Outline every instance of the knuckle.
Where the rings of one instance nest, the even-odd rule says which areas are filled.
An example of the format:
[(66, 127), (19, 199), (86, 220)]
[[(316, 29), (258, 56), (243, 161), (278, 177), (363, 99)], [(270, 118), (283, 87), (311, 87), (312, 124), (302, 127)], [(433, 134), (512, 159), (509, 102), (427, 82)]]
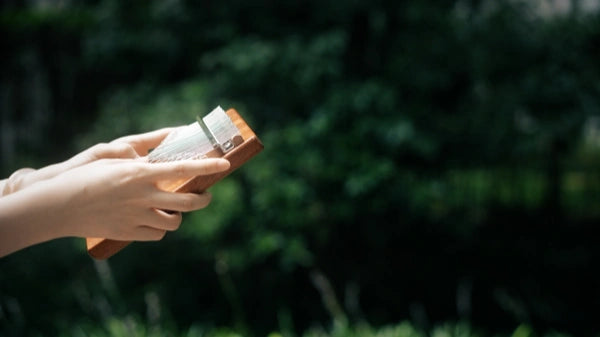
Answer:
[(115, 141), (110, 143), (100, 143), (92, 147), (92, 155), (95, 159), (116, 158), (134, 158), (137, 154), (134, 149), (129, 143)]
[(109, 144), (105, 143), (99, 143), (95, 145), (91, 148), (91, 150), (92, 156), (97, 159), (105, 158), (109, 148)]
[(118, 177), (115, 181), (115, 183), (119, 184), (123, 187), (128, 186), (134, 186), (133, 184), (138, 184), (144, 176), (144, 172), (145, 168), (137, 163), (128, 163), (125, 165), (121, 165), (115, 173)]
[(194, 208), (194, 200), (188, 196), (186, 196), (182, 198), (181, 204), (182, 210), (186, 211), (193, 210)]
[(192, 193), (188, 193), (190, 194), (183, 195), (181, 201), (181, 206), (183, 211), (192, 211), (204, 207), (205, 203), (205, 199), (203, 195), (194, 194)]
[(114, 144), (115, 149), (115, 153), (118, 157), (127, 158), (131, 157), (135, 157), (136, 153), (134, 149), (130, 144), (126, 143), (120, 143), (120, 142)]
[(133, 165), (128, 165), (119, 170), (122, 176), (122, 182), (124, 183), (128, 183), (130, 182), (139, 175), (139, 172), (137, 168)]
[(176, 163), (178, 164), (175, 164), (173, 171), (176, 176), (180, 177), (184, 177), (186, 173), (186, 167), (185, 165), (181, 163)]
[(126, 175), (132, 178), (141, 178), (147, 176), (149, 173), (148, 167), (142, 163), (129, 163), (126, 168), (125, 173)]

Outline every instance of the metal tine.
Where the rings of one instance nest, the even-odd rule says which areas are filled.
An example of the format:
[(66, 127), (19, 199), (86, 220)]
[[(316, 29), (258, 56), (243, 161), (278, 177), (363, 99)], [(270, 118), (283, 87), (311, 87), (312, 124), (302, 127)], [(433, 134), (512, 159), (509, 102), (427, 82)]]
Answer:
[[(181, 130), (179, 135), (177, 135), (171, 140), (166, 139), (165, 142), (160, 145), (150, 153), (149, 158), (150, 162), (161, 162), (185, 159), (192, 159), (195, 157), (199, 157), (206, 152), (206, 144), (208, 140), (203, 131), (198, 128), (198, 130), (194, 130), (194, 132), (190, 134), (181, 136), (181, 133), (185, 133), (186, 130)], [(197, 128), (193, 124), (186, 127), (187, 128)]]
[(162, 143), (149, 154), (148, 160), (151, 162), (165, 162), (177, 160), (201, 158), (213, 149), (219, 148), (224, 154), (234, 147), (233, 138), (239, 135), (239, 131), (224, 110), (219, 106), (202, 118), (198, 118), (198, 123), (193, 123), (168, 135)]

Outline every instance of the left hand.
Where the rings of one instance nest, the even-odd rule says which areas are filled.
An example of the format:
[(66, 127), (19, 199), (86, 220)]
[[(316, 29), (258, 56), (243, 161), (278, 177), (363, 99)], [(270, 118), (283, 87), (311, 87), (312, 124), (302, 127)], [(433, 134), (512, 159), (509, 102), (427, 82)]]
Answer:
[(121, 159), (142, 157), (147, 155), (150, 149), (154, 148), (175, 128), (165, 128), (141, 134), (125, 136), (117, 139), (109, 143), (101, 143), (93, 146), (85, 150), (66, 161), (59, 163), (47, 166), (37, 170), (30, 168), (24, 168), (15, 172), (7, 179), (3, 181), (3, 186), (0, 192), (0, 196), (4, 196), (19, 191), (40, 181), (50, 179), (62, 173), (77, 167), (102, 159)]

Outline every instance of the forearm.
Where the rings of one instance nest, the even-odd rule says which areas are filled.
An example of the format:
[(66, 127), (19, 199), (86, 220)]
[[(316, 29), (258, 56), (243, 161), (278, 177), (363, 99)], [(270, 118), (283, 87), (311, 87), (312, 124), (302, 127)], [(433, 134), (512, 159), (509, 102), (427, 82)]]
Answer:
[(26, 247), (60, 237), (66, 236), (66, 234), (60, 227), (62, 221), (60, 220), (61, 214), (64, 215), (63, 207), (60, 205), (64, 203), (60, 196), (52, 192), (52, 187), (45, 183), (41, 183), (0, 198), (0, 257), (11, 253)]

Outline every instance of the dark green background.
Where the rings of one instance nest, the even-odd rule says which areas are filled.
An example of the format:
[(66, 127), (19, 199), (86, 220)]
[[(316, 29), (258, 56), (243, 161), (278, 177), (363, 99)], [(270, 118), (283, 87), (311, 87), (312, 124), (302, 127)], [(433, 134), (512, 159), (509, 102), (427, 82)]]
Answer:
[(63, 239), (35, 246), (0, 259), (0, 334), (7, 336), (83, 335), (90, 329), (110, 330), (110, 321), (124, 319), (175, 333), (194, 327), (226, 327), (246, 335), (263, 336), (275, 330), (291, 336), (319, 326), (367, 324), (376, 327), (407, 321), (425, 331), (445, 322), (462, 322), (487, 333), (509, 333), (522, 323), (541, 334), (554, 330), (577, 335), (596, 334), (600, 291), (598, 274), (600, 198), (600, 14), (576, 0), (567, 12), (552, 13), (517, 1), (184, 1), (103, 1), (4, 1), (0, 7), (0, 148), (2, 177), (23, 166), (39, 167), (60, 161), (92, 145), (132, 133), (191, 122), (218, 105), (237, 108), (262, 139), (266, 150), (241, 169), (212, 189), (214, 202), (205, 210), (187, 214), (181, 229), (157, 243), (135, 243), (106, 262), (95, 262), (87, 256), (81, 239)]

